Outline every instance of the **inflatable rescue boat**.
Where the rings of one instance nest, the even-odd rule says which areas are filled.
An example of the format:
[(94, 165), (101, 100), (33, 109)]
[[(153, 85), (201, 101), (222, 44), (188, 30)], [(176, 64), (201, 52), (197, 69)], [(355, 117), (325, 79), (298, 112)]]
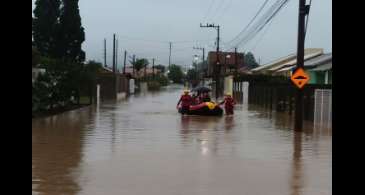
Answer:
[[(190, 115), (198, 115), (215, 116), (219, 116), (223, 114), (223, 111), (221, 107), (215, 103), (213, 102), (203, 102), (197, 105), (191, 105), (187, 114)], [(178, 111), (180, 114), (181, 112), (181, 106), (179, 106)]]

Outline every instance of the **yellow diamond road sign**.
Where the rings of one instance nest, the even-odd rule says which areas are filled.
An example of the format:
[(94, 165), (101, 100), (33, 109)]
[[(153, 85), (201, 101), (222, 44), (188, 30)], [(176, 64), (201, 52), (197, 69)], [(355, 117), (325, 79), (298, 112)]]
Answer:
[(309, 79), (310, 79), (306, 72), (302, 69), (304, 68), (298, 68), (293, 74), (291, 77), (291, 81), (299, 88), (300, 88), (300, 89), (304, 87), (304, 85), (308, 83)]

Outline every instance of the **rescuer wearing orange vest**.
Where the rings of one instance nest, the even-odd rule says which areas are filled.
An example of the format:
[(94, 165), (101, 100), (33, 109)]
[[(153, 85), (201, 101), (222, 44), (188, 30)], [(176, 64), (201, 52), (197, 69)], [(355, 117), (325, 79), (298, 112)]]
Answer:
[(227, 115), (233, 115), (234, 113), (233, 111), (235, 103), (234, 99), (232, 98), (230, 93), (226, 93), (225, 99), (220, 103), (219, 104), (219, 105), (224, 104), (225, 104), (225, 111)]
[(183, 114), (187, 114), (189, 110), (190, 106), (191, 105), (192, 105), (193, 98), (192, 100), (192, 98), (189, 94), (189, 90), (184, 90), (184, 93), (180, 98), (177, 104), (177, 108), (181, 102), (181, 113)]

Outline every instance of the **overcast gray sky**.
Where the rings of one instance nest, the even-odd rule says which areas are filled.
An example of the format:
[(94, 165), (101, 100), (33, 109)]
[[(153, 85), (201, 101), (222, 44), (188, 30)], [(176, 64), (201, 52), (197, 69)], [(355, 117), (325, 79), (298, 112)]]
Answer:
[[(173, 42), (172, 47), (172, 62), (180, 65), (191, 64), (194, 54), (202, 55), (199, 50), (192, 50), (193, 46), (206, 47), (206, 50), (214, 50), (214, 43), (216, 35), (216, 30), (209, 28), (199, 28), (200, 23), (213, 23), (221, 25), (221, 44), (224, 49), (224, 43), (229, 41), (233, 38), (246, 26), (265, 0), (80, 0), (79, 5), (86, 38), (83, 47), (86, 53), (86, 58), (103, 62), (103, 39), (107, 37), (108, 62), (111, 63), (112, 36), (115, 32), (119, 40), (119, 50), (118, 63), (120, 67), (123, 61), (122, 50), (126, 49), (129, 54), (134, 54), (138, 57), (143, 57), (149, 59), (156, 58), (156, 64), (168, 65), (169, 41)], [(278, 14), (269, 25), (264, 28), (255, 38), (240, 48), (239, 52), (252, 51), (256, 58), (260, 58), (262, 64), (286, 55), (296, 52), (297, 40), (298, 0), (290, 0), (287, 4)], [(312, 0), (305, 46), (309, 47), (322, 48), (327, 52), (332, 52), (332, 0)], [(264, 11), (277, 0), (269, 0)], [(32, 9), (34, 9), (34, 0), (32, 0)]]

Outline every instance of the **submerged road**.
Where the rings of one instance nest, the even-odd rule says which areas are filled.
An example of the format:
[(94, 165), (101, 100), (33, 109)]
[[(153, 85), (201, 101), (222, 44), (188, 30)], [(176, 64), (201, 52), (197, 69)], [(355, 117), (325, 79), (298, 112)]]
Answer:
[(286, 114), (273, 113), (247, 104), (236, 105), (234, 117), (180, 116), (175, 107), (182, 90), (181, 86), (171, 86), (159, 92), (138, 94), (118, 103), (112, 102), (104, 103), (97, 107), (89, 107), (46, 118), (32, 120), (32, 194), (57, 195), (61, 194), (76, 195), (140, 195), (144, 194), (157, 195), (294, 195), (332, 195), (332, 160), (332, 129), (314, 126), (310, 122), (305, 123), (305, 132), (296, 132), (292, 130), (292, 119)]

